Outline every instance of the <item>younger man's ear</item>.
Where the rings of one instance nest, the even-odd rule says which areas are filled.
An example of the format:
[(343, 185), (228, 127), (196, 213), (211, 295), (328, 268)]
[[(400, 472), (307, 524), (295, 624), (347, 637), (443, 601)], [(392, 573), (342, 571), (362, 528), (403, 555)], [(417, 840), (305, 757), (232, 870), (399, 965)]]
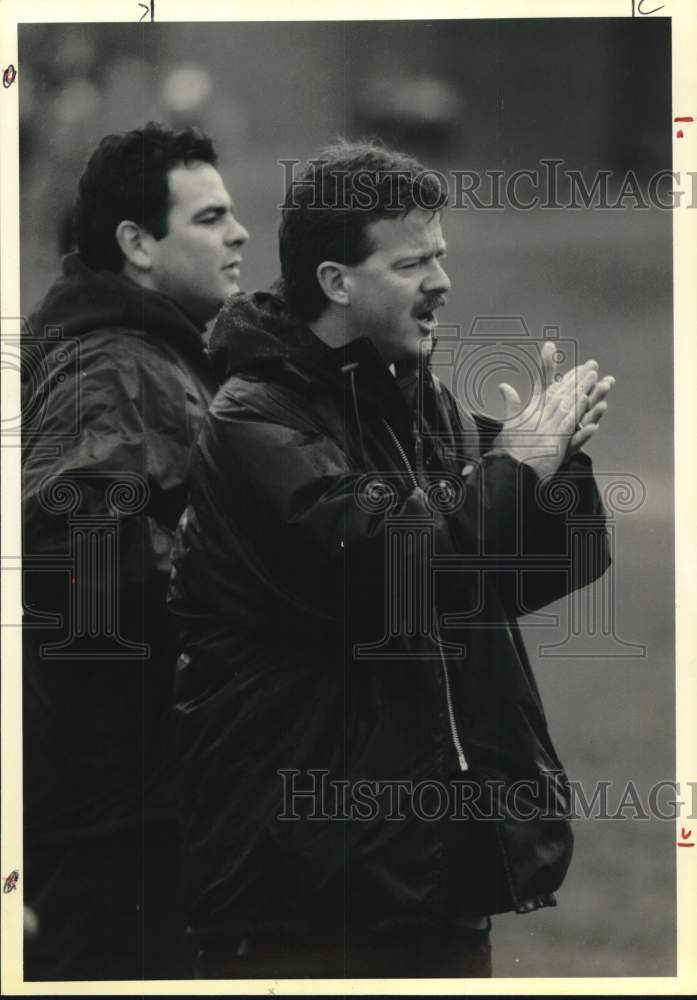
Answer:
[(331, 302), (344, 306), (349, 304), (349, 296), (346, 266), (342, 264), (330, 261), (325, 261), (318, 266), (316, 272), (317, 280), (325, 295)]
[(122, 220), (118, 225), (115, 232), (115, 238), (127, 262), (140, 271), (149, 271), (152, 266), (151, 256), (149, 250), (149, 238), (147, 233), (137, 224), (129, 220)]

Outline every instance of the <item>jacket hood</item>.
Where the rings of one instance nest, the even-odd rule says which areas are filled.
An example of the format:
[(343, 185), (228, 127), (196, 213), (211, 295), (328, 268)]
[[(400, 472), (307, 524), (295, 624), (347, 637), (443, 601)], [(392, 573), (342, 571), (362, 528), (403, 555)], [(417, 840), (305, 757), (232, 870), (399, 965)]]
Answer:
[(362, 409), (369, 407), (376, 413), (389, 418), (397, 427), (401, 422), (407, 435), (412, 421), (401, 382), (392, 375), (369, 336), (359, 337), (340, 347), (330, 347), (290, 310), (276, 287), (268, 292), (242, 293), (228, 299), (216, 322), (210, 341), (209, 352), (214, 374), (221, 384), (234, 374), (254, 372), (256, 377), (269, 378), (271, 369), (291, 368), (294, 376), (315, 391), (326, 389), (344, 395), (346, 402), (354, 411), (356, 422), (360, 427), (359, 397)]
[(111, 327), (121, 327), (158, 337), (186, 352), (201, 355), (204, 349), (202, 330), (170, 297), (141, 287), (127, 278), (108, 270), (92, 271), (77, 253), (71, 253), (62, 259), (62, 273), (30, 317), (30, 327), (34, 336), (41, 337), (46, 326), (60, 326), (66, 338), (81, 338), (96, 330)]
[[(360, 386), (362, 399), (382, 409), (398, 384), (403, 395), (413, 403), (418, 366), (398, 371), (397, 381), (389, 373), (369, 337), (359, 338), (340, 348), (330, 348), (290, 311), (278, 290), (266, 292), (240, 293), (229, 298), (218, 316), (209, 343), (209, 354), (214, 373), (220, 384), (236, 373), (266, 368), (281, 361), (290, 361), (307, 374), (337, 380), (352, 369), (363, 368)], [(461, 418), (469, 428), (476, 427), (485, 451), (491, 447), (502, 426), (500, 421), (484, 413), (466, 413), (461, 410)]]
[(253, 293), (240, 293), (229, 298), (218, 316), (209, 343), (210, 360), (216, 375), (221, 382), (235, 373), (265, 366), (278, 361), (304, 358), (307, 362), (312, 357), (331, 356), (335, 352), (326, 346), (288, 308), (282, 296), (278, 293), (257, 291)]
[[(210, 339), (209, 352), (212, 366), (221, 383), (233, 374), (269, 366), (280, 361), (292, 361), (299, 368), (311, 374), (322, 372), (328, 376), (339, 374), (348, 367), (355, 368), (359, 365), (391, 383), (393, 379), (370, 338), (366, 336), (360, 337), (340, 347), (332, 348), (315, 335), (310, 328), (288, 308), (278, 285), (267, 292), (240, 293), (228, 299), (218, 317)], [(406, 370), (398, 372), (400, 376), (410, 374)]]
[[(363, 404), (372, 404), (379, 412), (386, 413), (389, 403), (397, 395), (408, 403), (410, 413), (414, 409), (417, 389), (418, 366), (398, 371), (396, 380), (388, 371), (371, 339), (363, 336), (339, 348), (329, 347), (290, 311), (283, 298), (277, 291), (242, 293), (230, 297), (219, 314), (208, 345), (209, 356), (214, 375), (221, 385), (235, 373), (256, 370), (259, 375), (263, 369), (283, 361), (291, 362), (307, 376), (318, 378), (325, 384), (329, 381), (339, 387), (345, 384), (345, 375), (352, 382), (358, 368), (362, 369), (358, 388)], [(467, 412), (460, 407), (460, 418), (466, 428), (479, 436), (479, 448), (484, 452), (493, 448), (502, 427), (501, 421), (485, 413)], [(356, 421), (361, 422), (357, 412)]]

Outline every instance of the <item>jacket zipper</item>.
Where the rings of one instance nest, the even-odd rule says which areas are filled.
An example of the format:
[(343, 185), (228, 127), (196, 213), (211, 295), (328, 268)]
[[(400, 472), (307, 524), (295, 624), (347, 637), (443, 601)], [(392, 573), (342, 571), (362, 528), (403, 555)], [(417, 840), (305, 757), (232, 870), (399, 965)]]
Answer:
[(437, 612), (434, 606), (434, 612), (436, 612), (436, 618), (434, 622), (436, 636), (443, 672), (447, 708), (450, 725), (452, 741), (456, 752), (460, 769), (463, 772), (469, 770), (469, 768), (462, 746), (455, 718), (448, 670), (447, 665), (443, 651), (442, 644), (437, 621)]
[[(437, 615), (437, 609), (434, 603), (434, 630), (439, 651), (443, 675), (447, 710), (452, 741), (457, 757), (460, 770), (464, 772), (469, 769), (455, 720), (449, 674), (443, 650)], [(382, 417), (382, 422), (389, 434), (402, 460), (415, 488), (419, 488), (419, 482), (406, 453), (397, 436), (387, 421)]]
[(386, 419), (381, 418), (383, 424), (387, 430), (403, 462), (415, 488), (419, 488), (419, 482), (402, 445), (398, 438)]

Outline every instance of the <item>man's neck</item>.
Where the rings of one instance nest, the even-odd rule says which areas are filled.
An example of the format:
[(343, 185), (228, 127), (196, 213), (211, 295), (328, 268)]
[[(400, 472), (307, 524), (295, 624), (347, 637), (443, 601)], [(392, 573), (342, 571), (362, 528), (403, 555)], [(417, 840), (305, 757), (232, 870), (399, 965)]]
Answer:
[[(318, 319), (312, 321), (307, 324), (314, 334), (328, 346), (332, 348), (340, 348), (360, 338), (361, 333), (351, 333), (347, 324), (345, 312), (337, 313), (328, 308)], [(390, 373), (394, 376), (396, 372), (394, 364), (388, 364), (387, 367)]]
[(120, 273), (122, 277), (141, 287), (152, 291), (156, 291), (154, 282), (150, 274), (144, 272), (133, 266), (126, 260)]
[(206, 339), (206, 329), (211, 321), (215, 316), (205, 319), (195, 313), (190, 307), (171, 295), (160, 290), (150, 274), (142, 271), (125, 262), (120, 275), (142, 289), (157, 293), (175, 304), (178, 308), (201, 332)]
[(357, 335), (352, 335), (349, 330), (344, 313), (337, 314), (329, 307), (318, 318), (308, 323), (309, 327), (316, 336), (331, 348), (340, 348), (357, 338)]

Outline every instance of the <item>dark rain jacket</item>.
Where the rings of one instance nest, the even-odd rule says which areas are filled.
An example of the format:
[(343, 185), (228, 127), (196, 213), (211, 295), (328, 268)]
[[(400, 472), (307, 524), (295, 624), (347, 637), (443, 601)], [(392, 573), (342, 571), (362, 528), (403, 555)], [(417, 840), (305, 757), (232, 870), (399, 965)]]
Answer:
[[(430, 372), (399, 385), (366, 338), (334, 351), (285, 313), (279, 298), (261, 293), (229, 300), (215, 328), (211, 354), (224, 383), (213, 402), (194, 452), (190, 500), (177, 535), (169, 600), (183, 627), (176, 690), (179, 789), (191, 929), (202, 936), (288, 925), (314, 932), (442, 921), (551, 904), (569, 865), (573, 834), (564, 818), (520, 819), (537, 801), (552, 818), (565, 813), (567, 782), (549, 736), (540, 698), (516, 623), (516, 615), (539, 607), (600, 575), (607, 565), (603, 515), (587, 455), (578, 454), (556, 475), (545, 493), (535, 471), (492, 446), (500, 425), (468, 416)], [(450, 819), (439, 790), (458, 781), (465, 800), (478, 793), (480, 810), (494, 820)], [(593, 559), (573, 561), (563, 498), (572, 494)], [(540, 784), (501, 810), (493, 805), (494, 789), (518, 781)]]
[(23, 340), (23, 555), (24, 559), (23, 706), (25, 831), (28, 845), (104, 833), (175, 812), (171, 764), (171, 687), (176, 656), (165, 601), (173, 535), (185, 505), (189, 454), (214, 388), (201, 331), (170, 298), (144, 289), (113, 272), (93, 272), (74, 253), (64, 259), (63, 272), (32, 317)]

